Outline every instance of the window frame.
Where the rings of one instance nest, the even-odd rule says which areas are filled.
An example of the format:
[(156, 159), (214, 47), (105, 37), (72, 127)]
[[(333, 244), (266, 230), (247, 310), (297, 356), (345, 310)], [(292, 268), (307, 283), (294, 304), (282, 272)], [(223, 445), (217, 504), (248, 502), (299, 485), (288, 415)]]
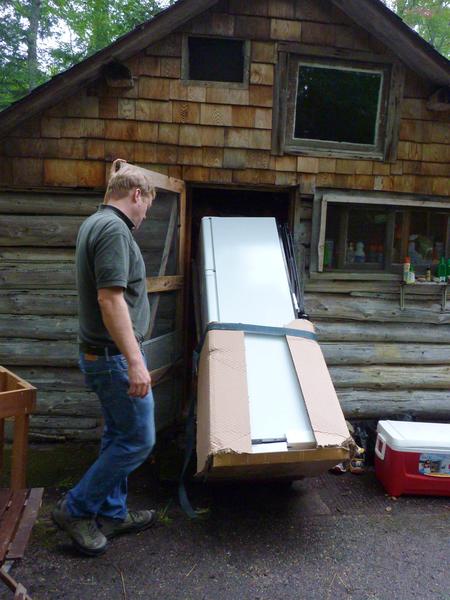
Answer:
[[(383, 161), (392, 161), (396, 159), (400, 122), (400, 107), (403, 96), (404, 80), (404, 68), (401, 63), (385, 56), (368, 53), (329, 48), (313, 48), (304, 44), (292, 43), (281, 43), (279, 49), (274, 91), (274, 110), (272, 140), (272, 153), (278, 155), (287, 154), (341, 158), (367, 159)], [(303, 64), (383, 72), (383, 78), (376, 144), (371, 145), (319, 140), (295, 139), (293, 135), (295, 124), (295, 113), (297, 94), (299, 65)]]
[[(385, 205), (388, 210), (388, 217), (394, 220), (396, 211), (410, 209), (440, 209), (450, 212), (450, 202), (447, 198), (433, 197), (418, 197), (375, 192), (371, 193), (323, 189), (316, 192), (313, 203), (310, 274), (320, 277), (330, 277), (336, 279), (347, 279), (356, 275), (366, 279), (398, 279), (400, 275), (400, 268), (393, 267), (392, 259), (393, 235), (394, 227), (386, 228), (386, 250), (384, 267), (377, 269), (366, 266), (350, 267), (346, 263), (331, 271), (324, 270), (325, 241), (328, 204), (340, 204), (350, 206)], [(449, 215), (445, 245), (445, 256), (450, 258), (450, 215)], [(340, 254), (342, 254), (344, 241), (340, 239)]]
[[(249, 85), (250, 73), (250, 41), (245, 39), (228, 36), (209, 35), (193, 33), (184, 33), (182, 37), (181, 77), (182, 83), (186, 85), (196, 85), (208, 87), (214, 87), (238, 89), (247, 89)], [(189, 38), (202, 38), (226, 40), (235, 41), (239, 41), (243, 43), (244, 64), (243, 67), (243, 82), (236, 82), (216, 81), (189, 79)]]

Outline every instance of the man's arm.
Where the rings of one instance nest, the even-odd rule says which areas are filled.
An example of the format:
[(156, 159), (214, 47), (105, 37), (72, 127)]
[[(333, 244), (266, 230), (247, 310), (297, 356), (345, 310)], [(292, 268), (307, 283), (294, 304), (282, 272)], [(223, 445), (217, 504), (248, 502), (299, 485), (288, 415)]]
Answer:
[(113, 287), (111, 288), (102, 288), (98, 290), (98, 300), (104, 324), (115, 343), (127, 360), (129, 368), (128, 373), (130, 383), (130, 387), (128, 392), (130, 396), (143, 397), (147, 394), (151, 383), (151, 378), (142, 356), (139, 345), (135, 337), (130, 316), (126, 302), (124, 298), (123, 289), (119, 287)]

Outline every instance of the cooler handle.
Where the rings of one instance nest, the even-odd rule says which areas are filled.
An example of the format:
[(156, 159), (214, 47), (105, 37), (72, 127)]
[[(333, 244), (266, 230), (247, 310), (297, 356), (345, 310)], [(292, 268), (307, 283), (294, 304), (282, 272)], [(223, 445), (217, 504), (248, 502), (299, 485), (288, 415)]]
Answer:
[(379, 460), (384, 460), (386, 448), (386, 441), (382, 436), (380, 433), (378, 433), (375, 448), (375, 454), (381, 459)]

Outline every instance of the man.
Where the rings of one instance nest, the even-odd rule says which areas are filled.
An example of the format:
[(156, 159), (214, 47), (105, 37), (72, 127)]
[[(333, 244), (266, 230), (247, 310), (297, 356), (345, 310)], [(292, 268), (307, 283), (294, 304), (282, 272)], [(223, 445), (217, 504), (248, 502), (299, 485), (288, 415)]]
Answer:
[(108, 539), (122, 533), (142, 531), (155, 522), (155, 511), (128, 511), (126, 506), (127, 492), (127, 476), (145, 460), (151, 451), (155, 441), (154, 408), (150, 377), (140, 345), (148, 329), (150, 317), (143, 257), (131, 232), (140, 226), (155, 196), (155, 190), (146, 171), (119, 159), (114, 161), (103, 205), (80, 226), (76, 251), (77, 281), (79, 308), (80, 367), (85, 376), (86, 385), (96, 393), (100, 401), (105, 424), (99, 456), (80, 481), (58, 504), (52, 514), (55, 523), (69, 534), (75, 546), (84, 554), (97, 555), (105, 552)]

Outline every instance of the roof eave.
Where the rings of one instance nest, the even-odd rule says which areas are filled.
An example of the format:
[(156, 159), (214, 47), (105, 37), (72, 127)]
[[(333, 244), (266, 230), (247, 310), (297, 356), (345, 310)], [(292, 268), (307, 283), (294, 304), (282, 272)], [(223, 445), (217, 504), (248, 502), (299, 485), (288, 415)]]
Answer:
[(399, 17), (379, 0), (331, 0), (335, 5), (352, 19), (387, 46), (409, 67), (415, 72), (439, 86), (450, 86), (450, 62), (411, 28)]

